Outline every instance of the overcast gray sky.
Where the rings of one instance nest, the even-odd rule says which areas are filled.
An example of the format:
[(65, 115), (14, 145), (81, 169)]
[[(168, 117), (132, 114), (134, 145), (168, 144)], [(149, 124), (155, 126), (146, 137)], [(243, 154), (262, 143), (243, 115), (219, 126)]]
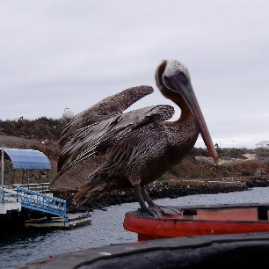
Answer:
[[(130, 87), (140, 85), (151, 85), (156, 90), (153, 94), (136, 103), (131, 109), (157, 104), (173, 104), (159, 93), (154, 80), (154, 71), (162, 59), (176, 59), (184, 63), (189, 69), (195, 91), (214, 143), (219, 143), (223, 147), (255, 147), (255, 143), (264, 140), (269, 140), (269, 128), (268, 124), (269, 112), (268, 104), (269, 98), (269, 0), (253, 0), (195, 0), (182, 1), (178, 0), (155, 1), (139, 0), (119, 0), (107, 1), (78, 0), (74, 1), (62, 0), (30, 1), (29, 0), (0, 1), (0, 119), (18, 119), (21, 115), (28, 119), (33, 119), (43, 116), (60, 119), (65, 108), (70, 108), (76, 114), (108, 96)], [(200, 137), (196, 145), (205, 147)], [(179, 108), (175, 117), (179, 117), (180, 112)]]

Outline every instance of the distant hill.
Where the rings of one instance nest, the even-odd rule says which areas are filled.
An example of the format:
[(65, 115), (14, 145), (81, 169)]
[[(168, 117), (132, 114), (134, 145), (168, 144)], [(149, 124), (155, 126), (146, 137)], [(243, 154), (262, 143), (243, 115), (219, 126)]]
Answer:
[[(207, 149), (198, 148), (194, 148), (184, 160), (162, 176), (159, 180), (165, 180), (178, 178), (183, 179), (200, 178), (202, 174), (203, 178), (212, 178), (222, 180), (230, 180), (245, 176), (253, 176), (256, 170), (261, 171), (265, 174), (269, 173), (269, 150), (264, 149), (260, 150), (236, 149), (228, 149), (216, 147), (220, 158), (220, 163), (217, 167), (211, 158)], [(0, 143), (4, 142), (6, 147), (19, 148), (30, 148), (42, 151), (51, 160), (52, 170), (49, 174), (50, 181), (57, 175), (56, 166), (58, 155), (58, 142), (64, 123), (62, 119), (54, 119), (42, 117), (35, 120), (29, 120), (21, 118), (17, 120), (12, 120), (0, 121)], [(105, 161), (105, 157), (100, 157), (94, 156), (78, 164), (65, 173), (55, 184), (54, 187), (77, 187), (81, 186), (88, 176), (91, 173), (103, 162)]]

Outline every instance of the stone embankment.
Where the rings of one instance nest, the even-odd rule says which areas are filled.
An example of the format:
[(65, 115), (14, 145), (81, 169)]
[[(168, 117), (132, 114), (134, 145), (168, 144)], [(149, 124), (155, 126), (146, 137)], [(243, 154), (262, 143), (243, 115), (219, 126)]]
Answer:
[[(247, 182), (236, 181), (230, 182), (219, 181), (205, 180), (170, 180), (168, 181), (161, 181), (152, 183), (147, 189), (148, 193), (152, 199), (167, 198), (175, 198), (189, 195), (200, 194), (209, 194), (224, 193), (236, 191), (241, 191), (246, 190), (252, 185)], [(68, 213), (82, 212), (96, 210), (94, 209), (106, 210), (106, 207), (120, 204), (125, 203), (138, 202), (134, 194), (133, 190), (120, 191), (116, 193), (111, 195), (107, 195), (97, 200), (88, 202), (79, 207), (72, 204), (72, 201), (74, 196), (78, 190), (78, 188), (62, 188), (60, 189), (53, 189), (54, 196), (67, 200), (67, 209)]]

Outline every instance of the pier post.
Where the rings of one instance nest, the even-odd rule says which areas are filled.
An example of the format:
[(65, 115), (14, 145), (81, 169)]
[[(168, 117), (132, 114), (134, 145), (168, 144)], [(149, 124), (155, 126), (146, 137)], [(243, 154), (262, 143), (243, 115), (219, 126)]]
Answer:
[(4, 204), (4, 143), (2, 143), (2, 160), (1, 173), (2, 177), (1, 180), (2, 184), (1, 182), (2, 186), (2, 204)]

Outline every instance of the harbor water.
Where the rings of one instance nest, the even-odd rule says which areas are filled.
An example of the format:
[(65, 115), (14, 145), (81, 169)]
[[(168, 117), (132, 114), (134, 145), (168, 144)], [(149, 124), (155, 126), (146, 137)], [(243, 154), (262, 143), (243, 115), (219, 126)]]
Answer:
[[(96, 210), (91, 212), (92, 218), (92, 224), (82, 227), (75, 228), (70, 230), (39, 230), (27, 229), (14, 234), (10, 234), (1, 239), (0, 244), (0, 269), (6, 269), (17, 268), (22, 266), (28, 262), (44, 257), (52, 256), (57, 254), (112, 244), (132, 242), (137, 241), (137, 235), (133, 233), (124, 230), (123, 223), (125, 214), (129, 211), (135, 210), (139, 207), (138, 203), (128, 203), (120, 205), (107, 207), (107, 211)], [(269, 203), (269, 187), (262, 188), (254, 188), (246, 191), (215, 194), (205, 194), (186, 196), (179, 198), (172, 199), (168, 198), (155, 200), (158, 205), (170, 205), (174, 206), (187, 205), (198, 205), (246, 203)]]

